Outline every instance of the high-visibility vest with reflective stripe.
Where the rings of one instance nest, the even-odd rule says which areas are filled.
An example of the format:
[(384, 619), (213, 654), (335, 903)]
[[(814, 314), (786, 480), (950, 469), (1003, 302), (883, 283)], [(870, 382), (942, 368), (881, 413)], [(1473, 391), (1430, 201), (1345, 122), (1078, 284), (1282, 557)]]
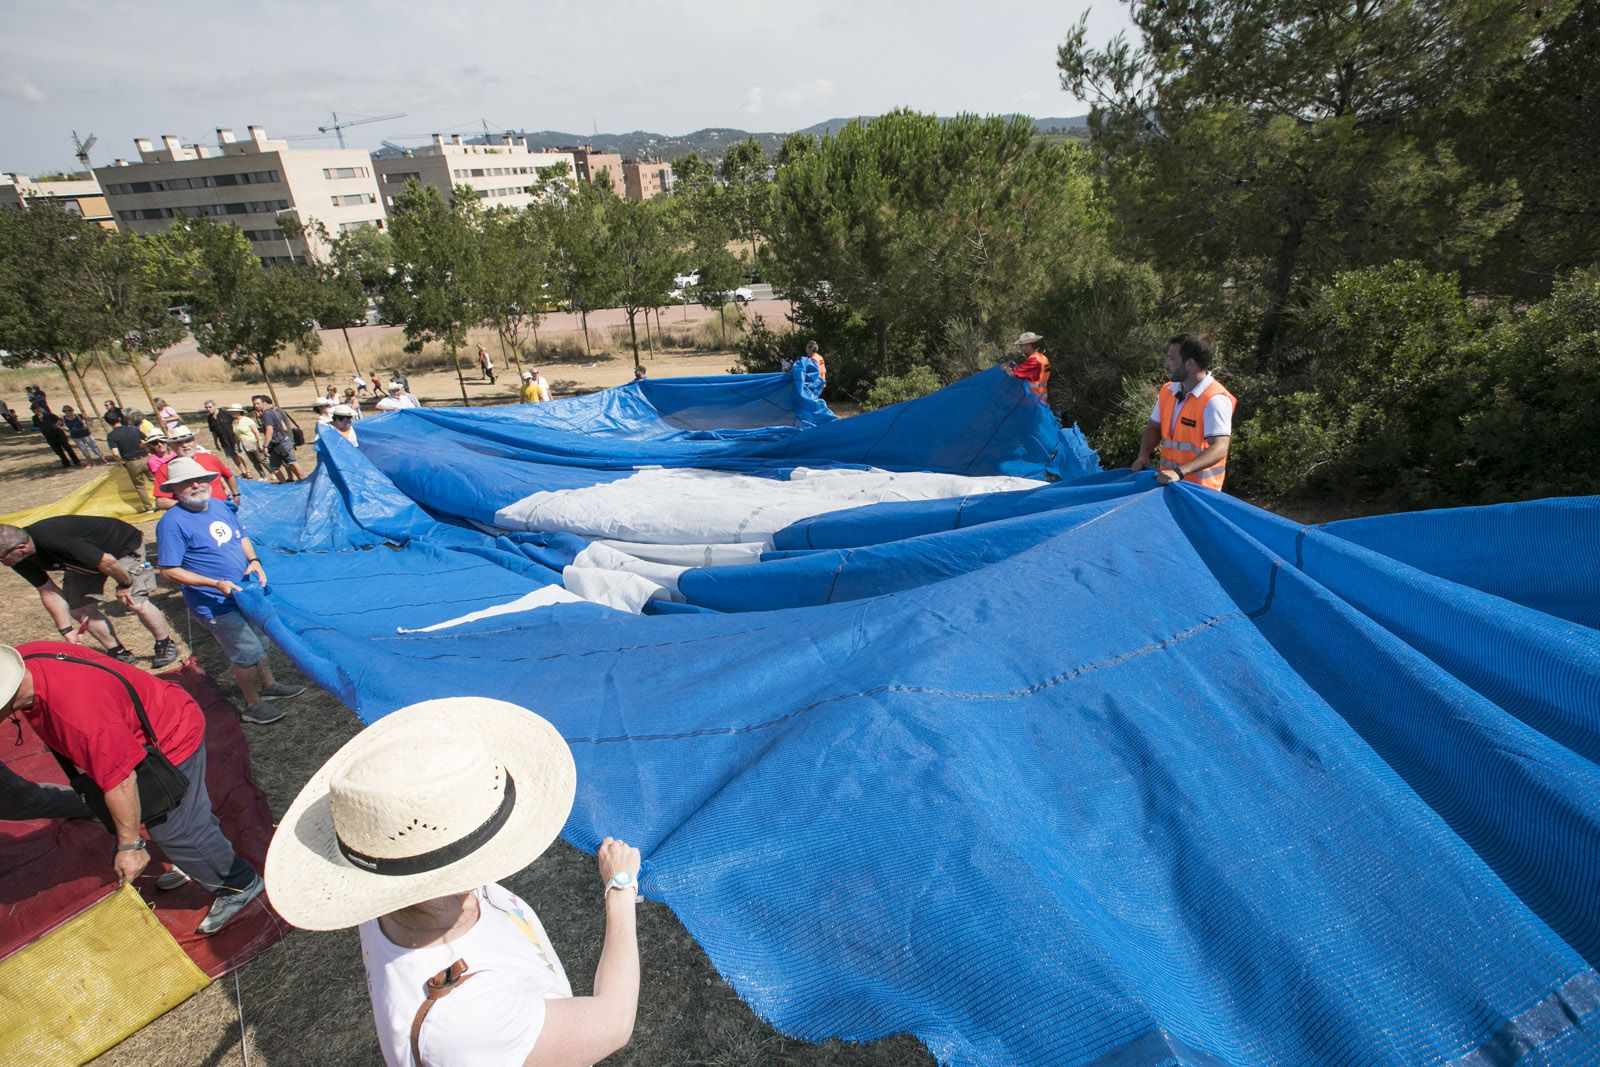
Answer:
[[(1159, 395), (1160, 447), (1160, 464), (1163, 468), (1174, 469), (1198, 456), (1205, 448), (1204, 411), (1209, 400), (1220, 395), (1236, 406), (1235, 397), (1213, 377), (1206, 388), (1185, 398), (1174, 419), (1174, 408), (1178, 400), (1170, 388), (1162, 388)], [(1184, 480), (1215, 490), (1222, 490), (1226, 472), (1226, 459), (1210, 467), (1184, 475)]]
[(1033, 352), (1015, 368), (1020, 372), (1031, 363), (1037, 368), (1036, 377), (1031, 379), (1026, 377), (1024, 373), (1016, 373), (1015, 376), (1023, 380), (1028, 389), (1042, 402), (1048, 404), (1048, 383), (1050, 376), (1050, 367), (1048, 358), (1043, 352)]

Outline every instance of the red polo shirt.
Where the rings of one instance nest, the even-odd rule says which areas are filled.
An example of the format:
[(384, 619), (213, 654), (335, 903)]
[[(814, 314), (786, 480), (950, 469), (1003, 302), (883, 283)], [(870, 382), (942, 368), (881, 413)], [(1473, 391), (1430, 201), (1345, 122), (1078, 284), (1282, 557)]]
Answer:
[[(196, 753), (204, 738), (204, 713), (183, 688), (94, 650), (57, 641), (40, 641), (17, 646), (35, 685), (33, 708), (19, 712), (48, 747), (88, 774), (103, 791), (116, 787), (144, 759), (147, 740), (126, 688), (112, 673), (128, 681), (139, 696), (163, 754), (176, 766)], [(92, 662), (95, 666), (56, 659), (57, 654)], [(31, 655), (43, 653), (52, 658), (28, 659)]]
[[(220, 475), (210, 482), (211, 494), (213, 498), (226, 501), (228, 494), (224, 478), (233, 478), (233, 473), (227, 465), (213, 454), (199, 451), (193, 458), (205, 469)], [(160, 483), (165, 474), (157, 478), (153, 493), (157, 498), (174, 499), (174, 495), (160, 487)]]

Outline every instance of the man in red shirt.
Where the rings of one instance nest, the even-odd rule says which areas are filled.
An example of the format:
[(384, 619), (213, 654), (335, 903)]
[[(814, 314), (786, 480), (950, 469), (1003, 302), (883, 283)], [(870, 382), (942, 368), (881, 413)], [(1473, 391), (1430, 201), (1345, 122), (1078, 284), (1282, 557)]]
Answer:
[(1018, 350), (1020, 362), (1004, 364), (1004, 370), (1008, 375), (1023, 380), (1032, 394), (1042, 402), (1048, 404), (1048, 385), (1050, 377), (1050, 363), (1041, 346), (1044, 337), (1032, 332), (1023, 332), (1012, 345)]
[[(215, 454), (202, 450), (192, 431), (181, 425), (166, 439), (174, 451), (174, 458), (183, 457), (192, 458), (204, 468), (218, 475), (211, 483), (211, 494), (216, 499), (237, 504), (239, 499), (238, 485), (230, 468)], [(159, 480), (154, 491), (157, 508), (164, 511), (176, 505), (176, 497), (162, 489)]]
[[(147, 843), (139, 831), (143, 821), (138, 768), (147, 757), (146, 744), (154, 743), (188, 782), (183, 798), (172, 810), (144, 825), (169, 860), (217, 896), (196, 932), (211, 935), (233, 918), (262, 890), (262, 879), (246, 861), (236, 855), (212, 809), (205, 783), (204, 715), (190, 696), (180, 687), (90, 649), (62, 642), (32, 642), (13, 648), (0, 644), (0, 714), (15, 714), (26, 720), (46, 746), (89, 778), (102, 795), (116, 843), (112, 864), (121, 882), (138, 878), (149, 861)], [(141, 707), (155, 737), (148, 737), (136, 709)]]

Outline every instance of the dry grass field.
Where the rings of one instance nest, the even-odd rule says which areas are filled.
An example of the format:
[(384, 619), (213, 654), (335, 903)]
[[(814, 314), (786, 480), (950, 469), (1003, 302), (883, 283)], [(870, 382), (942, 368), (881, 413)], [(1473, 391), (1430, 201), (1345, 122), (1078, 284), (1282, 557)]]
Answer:
[[(267, 1067), (381, 1064), (361, 970), (357, 936), (349, 932), (294, 934), (250, 963), (233, 976), (212, 985), (94, 1061), (103, 1067), (173, 1067), (247, 1063)], [(785, 1039), (751, 1013), (665, 906), (646, 901), (639, 915), (644, 987), (632, 1046), (605, 1062), (644, 1065), (880, 1065), (894, 1067), (932, 1062), (920, 1043), (903, 1035), (868, 1045), (811, 1044)], [(508, 883), (539, 910), (579, 994), (589, 990), (601, 940), (602, 915), (593, 859), (558, 841), (545, 856)], [(290, 715), (275, 725), (246, 727), (256, 779), (275, 815), (282, 813), (308, 775), (360, 728), (354, 713), (314, 685), (303, 696), (284, 703)], [(0, 425), (0, 514), (58, 498), (98, 474), (97, 468), (64, 471), (36, 434), (15, 435)], [(52, 636), (51, 625), (31, 588), (21, 578), (0, 573), (0, 641), (11, 644)], [(617, 384), (630, 376), (630, 364), (620, 360), (545, 371), (558, 388), (583, 389)], [(248, 383), (193, 382), (190, 389), (168, 381), (164, 395), (187, 413), (208, 397), (226, 403), (255, 391)], [(731, 362), (731, 354), (665, 356), (651, 365), (656, 376), (723, 373)], [(430, 401), (460, 402), (455, 375), (441, 371), (412, 375), (413, 390)], [(187, 619), (178, 593), (165, 588), (154, 598), (166, 613), (181, 649), (189, 650)], [(113, 603), (108, 609), (126, 645), (145, 658), (150, 654), (151, 637)], [(202, 634), (194, 650), (202, 666), (237, 700), (225, 661)], [(16, 406), (23, 380), (37, 379), (55, 399), (61, 383), (41, 373), (0, 383), (0, 394)], [(477, 400), (510, 402), (507, 376), (498, 387), (468, 382)], [(280, 653), (273, 653), (281, 677), (305, 681)]]

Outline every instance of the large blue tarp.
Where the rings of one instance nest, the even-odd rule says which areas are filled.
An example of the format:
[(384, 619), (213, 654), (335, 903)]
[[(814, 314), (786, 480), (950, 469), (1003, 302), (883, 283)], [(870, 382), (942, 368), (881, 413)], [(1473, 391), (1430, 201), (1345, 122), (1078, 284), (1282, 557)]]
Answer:
[[(646, 858), (645, 893), (670, 905), (740, 995), (784, 1032), (806, 1039), (916, 1033), (942, 1062), (966, 1064), (1581, 1064), (1600, 1052), (1600, 497), (1300, 526), (1221, 494), (1100, 467), (1087, 445), (996, 370), (910, 404), (836, 421), (799, 369), (791, 374), (648, 383), (548, 405), (399, 412), (358, 423), (361, 449), (326, 439), (309, 485), (248, 492), (243, 519), (267, 559), (272, 590), (240, 596), (291, 657), (367, 722), (417, 700), (470, 693), (518, 702), (551, 719), (572, 745), (580, 780), (566, 839), (591, 851), (607, 833), (639, 845)], [(874, 505), (815, 516), (780, 531), (759, 561), (687, 570), (669, 612), (635, 615), (588, 603), (561, 604), (409, 633), (552, 586), (587, 541), (570, 533), (492, 529), (496, 511), (528, 494), (608, 483), (648, 466), (712, 468), (782, 480), (798, 465), (1040, 478), (1039, 489)]]

